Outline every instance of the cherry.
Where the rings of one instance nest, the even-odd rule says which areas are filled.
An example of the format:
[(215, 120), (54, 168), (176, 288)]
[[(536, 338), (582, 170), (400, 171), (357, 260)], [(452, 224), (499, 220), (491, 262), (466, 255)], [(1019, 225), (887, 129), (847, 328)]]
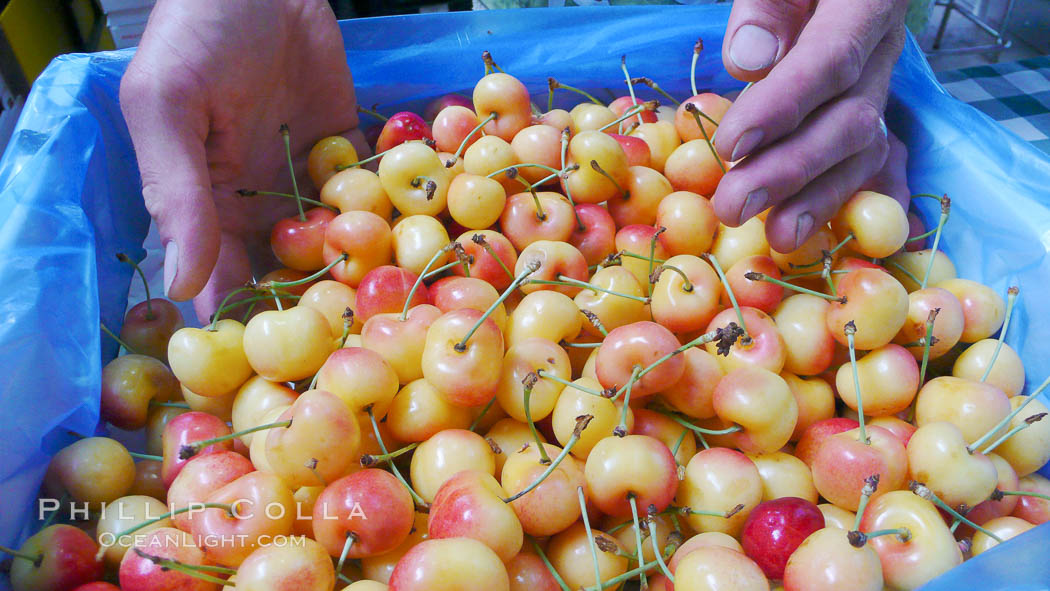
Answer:
[(784, 572), (784, 591), (881, 591), (883, 587), (882, 564), (870, 545), (863, 545), (859, 548), (850, 543), (847, 530), (830, 524), (806, 538), (788, 560)]
[(413, 293), (413, 288), (419, 278), (417, 274), (402, 267), (384, 265), (372, 269), (362, 278), (355, 295), (354, 317), (362, 324), (373, 316), (382, 313), (401, 312), (407, 302), (408, 308), (431, 303), (429, 293), (425, 285), (419, 285)]
[(30, 591), (69, 591), (83, 584), (98, 580), (102, 577), (104, 564), (96, 554), (98, 549), (91, 537), (79, 528), (69, 525), (56, 524), (48, 526), (27, 539), (17, 552), (3, 551), (14, 555), (11, 565), (10, 582), (14, 589)]
[(380, 153), (410, 140), (434, 139), (430, 128), (420, 115), (412, 112), (404, 111), (392, 115), (384, 124), (376, 143), (375, 152)]
[(129, 430), (140, 429), (146, 425), (151, 401), (166, 402), (177, 400), (180, 392), (177, 379), (164, 363), (155, 358), (136, 354), (128, 354), (113, 359), (102, 369), (100, 406), (102, 418), (120, 429)]
[(290, 539), (284, 544), (274, 544), (257, 549), (241, 564), (236, 573), (236, 585), (246, 589), (257, 589), (261, 591), (278, 591), (290, 588), (326, 590), (333, 587), (336, 577), (336, 572), (329, 557), (322, 546), (314, 540), (304, 537)]
[(327, 226), (337, 215), (330, 209), (323, 206), (308, 209), (302, 217), (297, 215), (282, 219), (275, 223), (271, 231), (270, 241), (274, 254), (283, 266), (302, 271), (317, 271), (325, 266), (323, 254), (324, 239)]
[(491, 473), (465, 469), (444, 482), (434, 497), (429, 513), (428, 532), (431, 540), (463, 537), (475, 539), (483, 543), (498, 555), (503, 562), (507, 562), (520, 551), (523, 541), (523, 530), (514, 509), (502, 500), (504, 491)]
[(340, 213), (357, 210), (371, 212), (388, 221), (391, 220), (393, 207), (387, 195), (377, 174), (369, 170), (358, 168), (351, 168), (340, 171), (330, 178), (321, 189), (320, 196), (322, 203), (337, 208)]
[(611, 330), (597, 351), (596, 368), (598, 378), (603, 387), (618, 390), (631, 383), (631, 396), (636, 399), (658, 392), (676, 383), (684, 372), (684, 360), (676, 354), (643, 374), (645, 370), (664, 357), (673, 353), (680, 345), (678, 339), (666, 328), (654, 322), (642, 321)]
[(391, 591), (509, 591), (509, 578), (506, 568), (498, 555), (481, 542), (471, 538), (458, 537), (446, 539), (430, 539), (420, 542), (401, 557), (390, 576), (389, 587)]
[(130, 591), (163, 591), (173, 589), (184, 589), (188, 591), (216, 591), (222, 586), (217, 582), (223, 580), (195, 569), (207, 563), (207, 559), (192, 537), (185, 532), (169, 527), (163, 527), (151, 531), (135, 539), (134, 545), (124, 556), (119, 568), (120, 589)]
[(358, 155), (353, 145), (347, 138), (340, 136), (330, 136), (320, 140), (314, 144), (309, 153), (307, 163), (308, 173), (315, 187), (320, 190), (337, 171), (340, 167), (351, 165), (358, 161)]
[(811, 534), (824, 527), (824, 516), (812, 502), (794, 497), (786, 497), (764, 502), (753, 509), (744, 524), (741, 533), (741, 542), (745, 554), (759, 565), (766, 577), (779, 580), (784, 578), (784, 571), (789, 558), (803, 541)]
[(575, 206), (576, 216), (583, 228), (577, 225), (567, 241), (577, 248), (583, 255), (588, 265), (596, 265), (616, 251), (615, 243), (616, 225), (612, 217), (606, 209), (600, 205), (588, 203), (580, 203)]
[(389, 225), (385, 219), (369, 211), (349, 211), (339, 215), (330, 222), (325, 234), (324, 261), (328, 265), (346, 255), (346, 259), (336, 264), (330, 271), (333, 278), (354, 288), (358, 286), (363, 278), (369, 271), (390, 261), (392, 256), (392, 237)]
[(495, 119), (484, 126), (484, 133), (499, 137), (508, 142), (512, 140), (516, 134), (531, 123), (531, 113), (529, 93), (525, 86), (513, 76), (501, 72), (488, 74), (479, 80), (473, 91), (473, 104), (479, 120), (483, 120), (492, 114), (496, 115)]
[(339, 479), (326, 486), (313, 506), (313, 533), (329, 555), (342, 559), (375, 556), (388, 552), (399, 546), (409, 535), (413, 525), (414, 509), (412, 497), (406, 488), (391, 473), (378, 469), (365, 469)]

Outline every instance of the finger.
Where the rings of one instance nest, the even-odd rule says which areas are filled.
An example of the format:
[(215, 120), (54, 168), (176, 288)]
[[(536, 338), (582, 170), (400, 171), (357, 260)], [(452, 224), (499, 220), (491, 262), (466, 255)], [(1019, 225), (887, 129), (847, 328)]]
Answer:
[(189, 84), (169, 79), (161, 81), (133, 60), (121, 83), (120, 102), (129, 130), (140, 169), (143, 195), (146, 207), (156, 223), (165, 249), (165, 295), (174, 300), (186, 300), (197, 294), (206, 284), (219, 252), (219, 229), (204, 146), (208, 125), (203, 107)]
[(816, 108), (854, 86), (858, 81), (869, 57), (888, 30), (902, 18), (901, 0), (825, 0), (820, 2), (791, 50), (773, 68), (768, 75), (740, 95), (723, 118), (716, 133), (715, 144), (720, 156), (735, 161), (753, 152), (758, 147), (771, 144), (792, 131)]
[(201, 291), (193, 300), (194, 308), (201, 324), (207, 323), (222, 301), (230, 292), (243, 286), (252, 279), (250, 258), (244, 244), (243, 240), (232, 234), (223, 232), (220, 239), (220, 248), (213, 272)]
[(872, 190), (892, 197), (899, 202), (904, 210), (908, 211), (911, 193), (908, 186), (906, 170), (908, 153), (906, 147), (891, 131), (888, 135), (889, 151), (885, 163), (882, 168), (878, 171), (859, 188), (863, 190)]
[[(811, 114), (794, 133), (761, 150), (732, 168), (720, 182), (712, 199), (716, 213), (722, 222), (728, 225), (739, 225), (770, 206), (777, 204), (800, 191), (804, 186), (839, 162), (867, 147), (876, 137), (884, 138), (885, 130), (882, 114), (893, 65), (899, 53), (898, 43), (903, 43), (903, 32), (895, 30), (884, 38), (868, 60), (859, 82), (845, 94), (821, 107)], [(868, 174), (874, 174), (878, 169), (869, 167)]]
[(811, 182), (800, 192), (776, 206), (770, 211), (765, 224), (767, 238), (771, 247), (779, 252), (790, 252), (798, 248), (815, 230), (828, 222), (846, 200), (855, 193), (857, 187), (876, 169), (880, 168), (885, 161), (888, 150), (887, 141), (880, 136), (863, 150), (843, 161)]
[(732, 7), (722, 48), (723, 63), (729, 73), (737, 79), (747, 81), (757, 81), (766, 75), (771, 67), (791, 49), (792, 44), (808, 18), (813, 2), (809, 0), (737, 0)]

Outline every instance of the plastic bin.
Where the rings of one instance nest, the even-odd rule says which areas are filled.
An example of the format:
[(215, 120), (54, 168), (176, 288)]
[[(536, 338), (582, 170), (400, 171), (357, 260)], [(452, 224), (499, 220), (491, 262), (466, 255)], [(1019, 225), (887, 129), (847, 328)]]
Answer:
[[(100, 365), (115, 353), (115, 345), (99, 339), (98, 318), (116, 328), (125, 308), (131, 271), (112, 257), (116, 251), (138, 254), (148, 226), (133, 154), (117, 102), (118, 81), (131, 55), (130, 51), (59, 57), (39, 79), (0, 166), (0, 286), (0, 363), (6, 374), (0, 385), (0, 438), (8, 460), (0, 465), (0, 544), (14, 545), (32, 529), (32, 503), (49, 455), (71, 440), (65, 430), (88, 434), (97, 426)], [(541, 102), (546, 98), (547, 75), (593, 90), (621, 88), (620, 55), (627, 55), (632, 76), (649, 75), (680, 98), (688, 94), (688, 69), (695, 37), (702, 36), (708, 48), (699, 61), (700, 86), (724, 92), (742, 86), (723, 71), (719, 49), (729, 8), (725, 6), (550, 9), (414, 15), (343, 22), (342, 30), (360, 101), (388, 112), (446, 92), (469, 90), (483, 73), (481, 51), (490, 50), (503, 69), (520, 77)], [(913, 192), (947, 193), (954, 198), (952, 216), (942, 242), (963, 276), (984, 281), (1000, 291), (1019, 284), (1022, 295), (1007, 341), (1022, 354), (1032, 383), (1042, 382), (1050, 357), (1050, 343), (1041, 332), (1050, 316), (1048, 247), (1050, 243), (1050, 163), (1044, 155), (975, 110), (951, 98), (938, 86), (915, 43), (910, 41), (893, 77), (888, 124), (910, 148), (909, 179)], [(1050, 526), (1042, 526), (952, 571), (926, 589), (1050, 589), (1050, 563), (1044, 555), (1050, 541)], [(924, 202), (924, 213), (932, 222), (934, 211)]]

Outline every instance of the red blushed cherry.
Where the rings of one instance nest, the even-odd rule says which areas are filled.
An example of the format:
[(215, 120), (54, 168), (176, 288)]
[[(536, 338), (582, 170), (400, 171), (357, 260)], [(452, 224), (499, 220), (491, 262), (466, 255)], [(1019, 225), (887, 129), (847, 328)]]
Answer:
[(771, 315), (783, 297), (784, 290), (782, 286), (764, 281), (751, 281), (744, 276), (750, 272), (756, 272), (764, 274), (775, 279), (781, 279), (781, 272), (771, 257), (762, 255), (747, 257), (736, 262), (726, 273), (727, 279), (739, 305), (756, 308)]
[(805, 463), (811, 466), (813, 457), (825, 439), (838, 433), (858, 428), (860, 424), (855, 419), (844, 417), (837, 417), (819, 421), (811, 425), (804, 431), (795, 448), (795, 455)]
[[(642, 321), (619, 327), (609, 332), (598, 349), (595, 365), (597, 377), (603, 387), (618, 389), (627, 385), (638, 367), (639, 372), (679, 348), (681, 344), (671, 331), (656, 322)], [(685, 362), (681, 355), (674, 355), (635, 381), (630, 392), (633, 400), (661, 391), (675, 384), (685, 372)]]
[(340, 557), (348, 539), (352, 537), (353, 541), (346, 555), (350, 558), (360, 558), (378, 555), (394, 549), (406, 539), (411, 531), (414, 519), (414, 507), (412, 497), (405, 487), (391, 473), (378, 469), (365, 469), (335, 481), (328, 485), (320, 495), (314, 505), (312, 517), (315, 537), (333, 557)]
[[(467, 257), (470, 277), (479, 278), (491, 284), (496, 290), (501, 291), (507, 288), (513, 279), (505, 269), (511, 270), (515, 268), (517, 260), (517, 252), (508, 238), (501, 233), (491, 230), (468, 230), (460, 235), (455, 241), (462, 246)], [(467, 275), (461, 264), (453, 268), (453, 273), (462, 276)]]
[(622, 437), (607, 437), (600, 440), (587, 456), (584, 472), (591, 500), (604, 514), (619, 516), (631, 515), (630, 497), (634, 496), (640, 512), (654, 504), (657, 511), (662, 511), (671, 503), (678, 489), (677, 468), (674, 457), (666, 445), (658, 439), (644, 435), (629, 435)]
[(19, 556), (15, 557), (11, 563), (10, 578), (11, 586), (20, 591), (66, 591), (88, 582), (96, 581), (102, 577), (104, 565), (101, 559), (96, 559), (97, 546), (92, 538), (82, 530), (70, 525), (51, 525), (28, 539), (18, 550), (21, 555), (40, 558), (35, 561)]
[(174, 303), (162, 298), (153, 298), (148, 301), (140, 302), (128, 310), (118, 336), (139, 354), (151, 356), (167, 364), (167, 347), (172, 334), (184, 326), (184, 320), (181, 313)]
[[(356, 306), (355, 313), (356, 319), (363, 323), (376, 314), (385, 313), (401, 312), (418, 276), (410, 271), (396, 266), (384, 265), (371, 270), (363, 277), (356, 293)], [(414, 293), (409, 308), (430, 303), (430, 298), (426, 286), (421, 284)]]
[(764, 502), (754, 508), (745, 522), (741, 534), (741, 543), (745, 554), (757, 563), (768, 579), (782, 580), (788, 559), (798, 546), (811, 534), (824, 527), (824, 515), (812, 502), (796, 497), (784, 497)]
[[(476, 116), (471, 108), (458, 105), (449, 105), (441, 110), (433, 119), (433, 135), (439, 151), (455, 153), (461, 144), (479, 123)], [(483, 136), (476, 132), (464, 147), (468, 147)]]
[(430, 128), (420, 115), (405, 111), (394, 114), (384, 125), (376, 141), (376, 153), (382, 152), (411, 140), (419, 140), (424, 138), (433, 139)]
[(897, 437), (885, 429), (875, 426), (869, 426), (866, 431), (871, 444), (861, 441), (859, 429), (842, 432), (828, 437), (819, 447), (810, 465), (813, 473), (813, 482), (821, 496), (844, 509), (856, 512), (866, 479), (873, 474), (880, 474), (879, 489), (871, 496), (873, 500), (883, 494), (902, 488), (907, 478), (908, 464), (907, 452)]
[(424, 109), (423, 114), (423, 118), (428, 121), (433, 121), (441, 111), (450, 106), (461, 106), (473, 110), (473, 104), (469, 97), (456, 93), (449, 93), (434, 99), (429, 102)]
[[(696, 119), (686, 108), (686, 104), (693, 104), (701, 111), (715, 121), (720, 121), (731, 105), (731, 101), (713, 93), (702, 93), (692, 97), (681, 103), (676, 111), (674, 122), (675, 128), (684, 143), (693, 140), (704, 139), (704, 135), (701, 131)], [(707, 137), (711, 138), (714, 134), (717, 125), (700, 116)]]
[[(185, 446), (209, 439), (229, 435), (232, 431), (222, 420), (208, 413), (193, 411), (178, 416), (172, 419), (165, 425), (162, 438), (163, 456), (162, 476), (166, 487), (170, 486), (186, 464), (193, 456), (182, 458), (181, 450)], [(200, 449), (197, 454), (219, 451), (233, 451), (233, 440), (225, 440)]]
[(627, 136), (618, 134), (610, 134), (622, 147), (627, 159), (628, 166), (638, 166), (651, 167), (651, 150), (648, 144), (643, 139), (631, 136)]
[[(644, 104), (644, 101), (628, 96), (621, 96), (610, 103), (608, 107), (618, 118), (630, 109), (636, 106)], [(655, 111), (645, 109), (636, 115), (628, 119), (625, 124), (637, 121), (640, 116), (642, 123), (653, 123), (657, 121), (657, 115)]]
[(132, 549), (126, 552), (119, 568), (119, 577), (120, 587), (124, 591), (216, 591), (221, 588), (219, 584), (196, 578), (191, 575), (154, 563), (151, 557), (173, 560), (192, 568), (205, 564), (208, 560), (189, 534), (170, 527), (160, 527), (135, 538)]
[(100, 581), (94, 581), (96, 582), (87, 583), (77, 587), (72, 591), (121, 591), (119, 587), (111, 583)]
[(609, 255), (615, 252), (615, 243), (616, 227), (612, 217), (606, 208), (596, 204), (582, 203), (575, 206), (576, 214), (584, 229), (576, 225), (568, 241), (582, 253), (588, 265), (596, 265)]
[(325, 266), (323, 252), (325, 233), (330, 221), (336, 217), (336, 213), (325, 207), (317, 207), (305, 211), (303, 220), (297, 214), (280, 220), (271, 229), (270, 243), (275, 256), (286, 267), (301, 271), (317, 271)]
[(567, 241), (577, 225), (572, 206), (566, 197), (559, 193), (546, 191), (537, 192), (535, 199), (529, 191), (508, 196), (505, 207), (500, 217), (500, 227), (516, 249), (521, 250), (537, 240)]

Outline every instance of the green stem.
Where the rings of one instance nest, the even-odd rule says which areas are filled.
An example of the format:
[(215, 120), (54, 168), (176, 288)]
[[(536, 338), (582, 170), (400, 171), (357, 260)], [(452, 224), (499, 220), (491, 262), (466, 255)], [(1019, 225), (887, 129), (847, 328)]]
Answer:
[(228, 293), (222, 301), (213, 316), (213, 320), (207, 330), (210, 332), (214, 332), (217, 330), (216, 325), (221, 318), (223, 313), (227, 311), (227, 305), (232, 297), (239, 294), (251, 291), (253, 289), (242, 287)]
[(299, 220), (305, 222), (306, 218), (302, 203), (301, 195), (298, 188), (294, 165), (292, 159), (290, 144), (290, 134), (288, 124), (281, 124), (279, 129), (284, 146), (286, 158), (293, 187), (293, 193), (297, 203)]
[[(634, 493), (628, 493), (627, 497), (631, 508), (636, 543), (637, 561), (640, 565), (644, 560), (644, 549), (641, 534), (641, 527), (638, 515), (637, 502)], [(640, 575), (641, 589), (647, 589), (648, 585), (644, 570)], [(656, 540), (653, 540), (653, 544), (656, 549), (656, 554), (660, 555), (659, 549), (656, 545)]]
[[(782, 277), (782, 280), (787, 281), (811, 277), (818, 277), (822, 276), (824, 272), (820, 269), (815, 271), (805, 272), (801, 273), (786, 275)], [(831, 271), (831, 274), (840, 275), (849, 273), (850, 271), (843, 269)]]
[(993, 443), (984, 449), (982, 453), (986, 455), (992, 452), (996, 448), (1012, 436), (1029, 427), (1036, 422), (1040, 421), (1044, 417), (1046, 416), (1046, 413), (1040, 413), (1029, 417), (1021, 424), (1013, 428)]
[(636, 116), (640, 117), (640, 113), (645, 110), (647, 110), (644, 104), (642, 105), (637, 105), (626, 110), (623, 114), (613, 121), (599, 128), (598, 131), (604, 131), (623, 122), (627, 119)]
[(999, 355), (1002, 348), (1019, 292), (1018, 286), (1011, 286), (1007, 292), (1008, 295), (1004, 322), (999, 335), (995, 350), (980, 380), (982, 382), (986, 381)]
[[(971, 521), (955, 509), (942, 500), (930, 489), (923, 484), (912, 480), (909, 484), (909, 489), (918, 496), (933, 503), (957, 519), (976, 530), (984, 533), (998, 542), (1004, 541), (994, 533), (982, 527)], [(868, 534), (869, 538), (873, 534)]]
[(686, 104), (685, 110), (692, 115), (702, 134), (706, 144), (708, 145), (712, 155), (715, 160), (724, 174), (727, 172), (725, 164), (719, 156), (713, 145), (711, 138), (708, 134), (700, 118), (700, 109), (692, 102)]
[(421, 276), (424, 281), (432, 278), (444, 272), (457, 266), (461, 265), (461, 261), (458, 260), (451, 262), (432, 270)]
[(531, 394), (534, 387), (539, 378), (537, 374), (530, 372), (523, 380), (523, 400), (525, 417), (539, 454), (541, 464), (546, 465), (551, 463), (550, 459), (534, 422), (531, 417)]
[(1045, 500), (1050, 501), (1050, 495), (1045, 494), (1036, 492), (1026, 491), (998, 491), (997, 495), (998, 494), (1006, 496), (1029, 496)]
[[(889, 260), (884, 261), (886, 265), (892, 266), (897, 269), (910, 279), (917, 285), (921, 284), (923, 282), (918, 278), (911, 272), (905, 268), (895, 261)], [(933, 251), (931, 251), (931, 257), (934, 255)]]
[(690, 86), (693, 97), (698, 94), (696, 83), (696, 67), (699, 56), (703, 48), (702, 40), (698, 39), (694, 47), (690, 68)]
[(480, 326), (509, 295), (514, 292), (523, 281), (540, 267), (539, 261), (534, 260), (529, 262), (525, 270), (514, 279), (510, 285), (500, 296), (482, 315), (467, 333), (462, 340), (454, 345), (454, 349), (458, 352), (464, 352), (466, 349), (466, 344)]
[(337, 265), (345, 261), (349, 258), (348, 254), (344, 252), (338, 257), (330, 263), (310, 276), (296, 280), (283, 282), (279, 281), (265, 282), (258, 287), (265, 289), (272, 289), (276, 288), (280, 289), (299, 286), (315, 281), (321, 278)]
[(287, 420), (261, 425), (240, 431), (221, 436), (182, 445), (179, 451), (178, 458), (184, 460), (188, 459), (199, 453), (200, 450), (208, 446), (260, 431), (275, 428), (286, 428), (291, 426), (292, 420)]
[(378, 463), (389, 463), (398, 457), (415, 449), (420, 444), (417, 442), (408, 445), (392, 452), (377, 455), (365, 454), (360, 457), (360, 464), (365, 467), (373, 466)]
[(516, 171), (520, 168), (524, 167), (529, 168), (539, 168), (550, 172), (556, 175), (562, 172), (552, 167), (540, 164), (525, 163), (523, 164), (518, 164), (510, 165), (487, 174), (486, 178), (492, 179), (502, 173), (508, 172), (512, 170)]
[(648, 280), (646, 283), (648, 297), (652, 298), (652, 285), (653, 287), (652, 275), (654, 267), (655, 249), (659, 235), (666, 231), (666, 227), (660, 226), (653, 234), (650, 240), (650, 250), (648, 259), (647, 276)]
[(932, 271), (938, 250), (939, 244), (943, 229), (949, 217), (950, 209), (950, 200), (946, 195), (941, 198), (941, 213), (934, 237), (934, 239), (930, 253), (930, 257), (924, 277), (919, 286), (919, 289), (925, 289)]
[(617, 427), (614, 429), (613, 434), (619, 437), (623, 437), (627, 435), (627, 414), (630, 408), (629, 406), (633, 385), (640, 378), (641, 366), (635, 365), (632, 371), (632, 374), (626, 385), (624, 401), (620, 411), (620, 419)]
[(480, 233), (474, 233), (471, 239), (472, 241), (482, 247), (501, 267), (509, 278), (513, 279), (515, 274), (507, 267), (503, 260), (499, 257), (490, 244), (486, 240), (484, 235)]
[[(178, 515), (191, 511), (199, 511), (203, 509), (215, 508), (225, 510), (228, 515), (233, 516), (235, 511), (234, 507), (228, 504), (220, 503), (191, 503), (189, 506), (174, 510), (164, 514), (156, 518), (145, 521), (120, 532), (113, 536), (114, 543), (118, 543), (123, 538), (152, 525)], [(100, 549), (97, 556), (99, 560), (104, 554), (106, 549), (112, 546), (103, 546)]]
[(859, 375), (856, 362), (855, 337), (856, 327), (854, 322), (851, 320), (844, 326), (844, 332), (846, 336), (848, 345), (850, 361), (854, 384), (857, 403), (857, 407), (860, 441), (867, 445), (870, 445), (870, 440), (867, 435), (863, 407), (863, 398), (859, 381)]
[(745, 278), (751, 281), (760, 281), (769, 283), (802, 293), (841, 303), (845, 302), (845, 297), (838, 297), (795, 285), (767, 275), (760, 272), (750, 271), (745, 274)]
[[(391, 470), (396, 478), (404, 485), (412, 497), (417, 507), (424, 508), (428, 507), (427, 503), (423, 500), (417, 492), (407, 482), (395, 463), (390, 463)], [(368, 405), (365, 410), (369, 417), (373, 432), (380, 450), (384, 454), (389, 453), (383, 440), (376, 421), (373, 410), (372, 405)]]
[(725, 429), (717, 430), (700, 427), (689, 422), (673, 413), (662, 411), (657, 411), (673, 420), (684, 427), (696, 433), (703, 435), (727, 435), (744, 430), (740, 425), (733, 425)]
[[(593, 415), (581, 415), (577, 420), (575, 428), (569, 441), (556, 458), (552, 461), (548, 458), (546, 462), (541, 459), (540, 464), (549, 464), (546, 470), (533, 482), (527, 487), (521, 491), (507, 498), (502, 500), (506, 503), (510, 503), (524, 496), (539, 486), (558, 466), (570, 453), (572, 448), (578, 441), (583, 431), (589, 422), (593, 419)], [(538, 443), (541, 450), (543, 450), (542, 443)]]
[(585, 343), (569, 342), (563, 341), (560, 343), (563, 347), (582, 348), (598, 348), (603, 344), (599, 342), (591, 343)]
[(163, 461), (163, 456), (134, 452), (128, 451), (128, 453), (132, 458), (144, 460), (157, 461)]
[(865, 485), (863, 488), (855, 519), (853, 530), (859, 530), (864, 513), (871, 496), (876, 492), (880, 477), (878, 474), (874, 474), (865, 479)]
[(716, 517), (728, 519), (734, 516), (745, 508), (745, 504), (741, 503), (726, 511), (719, 512), (708, 510), (698, 510), (688, 507), (683, 507), (678, 510), (684, 515), (695, 515)]
[(149, 406), (158, 407), (177, 408), (186, 409), (190, 409), (190, 407), (187, 403), (181, 402), (162, 402), (154, 400), (149, 401)]
[(104, 323), (100, 321), (100, 327), (102, 331), (115, 341), (128, 352), (132, 354), (137, 354), (137, 352), (129, 346), (123, 341), (107, 327)]
[(667, 92), (654, 81), (650, 78), (646, 77), (636, 77), (631, 79), (631, 82), (635, 84), (643, 84), (649, 87), (656, 92), (660, 94), (676, 105), (676, 106), (682, 103)]
[(571, 591), (570, 589), (563, 579), (551, 563), (539, 545), (535, 540), (530, 540), (533, 547), (538, 556), (539, 556), (560, 587), (562, 591)]
[[(243, 189), (235, 191), (238, 195), (247, 197), (257, 195), (281, 197), (295, 199), (295, 195), (279, 192), (266, 191), (248, 190)], [(338, 208), (314, 199), (300, 196), (299, 198), (301, 202), (328, 209), (339, 214)]]
[(926, 324), (926, 331), (923, 346), (924, 347), (920, 373), (920, 378), (919, 382), (920, 386), (925, 383), (925, 376), (927, 371), (930, 353), (930, 349), (932, 345), (934, 323), (940, 309), (936, 308), (930, 311)]
[(573, 388), (580, 391), (600, 397), (604, 397), (604, 393), (578, 384), (564, 379), (551, 373), (546, 373), (542, 369), (535, 371), (540, 379), (548, 379), (564, 386)]
[(367, 114), (385, 123), (389, 118), (379, 113), (375, 108), (375, 104), (372, 109), (363, 108), (359, 104), (356, 108), (358, 113), (362, 113)]
[(678, 267), (671, 265), (663, 264), (656, 268), (657, 276), (650, 279), (650, 283), (657, 283), (651, 279), (658, 279), (664, 270), (669, 270), (678, 274), (683, 280), (682, 290), (687, 293), (693, 292), (694, 286), (685, 273)]
[(592, 102), (599, 105), (604, 106), (602, 102), (584, 90), (559, 82), (555, 78), (551, 77), (548, 80), (548, 85), (552, 92), (556, 89), (562, 89), (577, 93), (585, 97)]
[(655, 522), (652, 518), (654, 515), (656, 507), (653, 504), (648, 509), (650, 518), (648, 520), (648, 529), (655, 556), (661, 570), (667, 579), (673, 584), (674, 582), (674, 577), (663, 558), (663, 553), (658, 545), (657, 534)]
[(684, 440), (689, 433), (689, 430), (683, 429), (681, 433), (671, 451), (673, 456), (677, 456), (682, 444), (683, 444)]
[[(632, 101), (632, 105), (637, 105), (637, 100), (632, 82), (626, 64), (626, 57), (624, 54), (621, 58), (621, 68), (624, 74), (630, 97)], [(640, 125), (643, 121), (640, 115), (638, 117), (638, 122)], [(599, 130), (604, 131), (605, 127)]]
[(644, 303), (648, 303), (650, 298), (621, 293), (586, 282), (565, 276), (559, 275), (559, 280), (543, 280), (535, 279), (526, 281), (530, 284), (581, 287), (581, 288), (604, 293)]
[(140, 557), (148, 560), (159, 567), (163, 570), (172, 570), (203, 581), (226, 586), (232, 586), (235, 584), (224, 579), (208, 575), (202, 572), (195, 566), (188, 565), (179, 561), (148, 554), (139, 548), (133, 548), (133, 551)]
[(336, 566), (335, 571), (341, 573), (343, 570), (344, 565), (350, 549), (357, 540), (357, 535), (352, 532), (346, 532), (346, 539)]
[(602, 588), (602, 581), (599, 561), (598, 560), (597, 549), (591, 527), (587, 510), (583, 486), (577, 487), (578, 495), (578, 499), (581, 510), (581, 514), (591, 552), (595, 574), (595, 583), (598, 588)]
[(442, 256), (446, 256), (451, 248), (453, 243), (449, 243), (438, 250), (431, 258), (424, 267), (414, 283), (404, 303), (401, 315), (399, 319), (401, 322), (405, 322), (413, 299), (419, 287), (422, 283), (424, 278), (429, 270)]
[(497, 112), (492, 112), (466, 135), (451, 158), (447, 161), (445, 163), (446, 168), (450, 168), (453, 166), (463, 153), (471, 139), (477, 134), (490, 122), (497, 118)]
[(745, 346), (750, 344), (751, 340), (743, 316), (742, 311), (736, 299), (732, 288), (720, 264), (714, 254), (706, 252), (703, 256), (715, 270), (720, 279), (732, 306), (735, 310), (740, 328), (743, 330), (743, 338), (740, 342)]
[(145, 300), (147, 309), (146, 320), (153, 320), (155, 317), (152, 309), (150, 292), (148, 282), (143, 271), (139, 265), (124, 253), (118, 253), (116, 256), (118, 260), (131, 266), (137, 273), (139, 275), (144, 287), (145, 295)]
[(479, 414), (473, 421), (468, 429), (468, 430), (473, 432), (477, 427), (480, 423), (482, 419), (496, 402), (496, 397), (492, 397)]
[(652, 261), (653, 262), (659, 264), (666, 262), (666, 260), (657, 258), (644, 256), (639, 254), (627, 251), (620, 251), (614, 256), (626, 256), (630, 258), (634, 258), (640, 260)]
[(1014, 417), (1018, 414), (1030, 403), (1035, 400), (1039, 393), (1040, 393), (1050, 385), (1050, 378), (1048, 376), (1040, 386), (1027, 397), (1023, 403), (1022, 403), (988, 431), (974, 442), (967, 446), (967, 451), (971, 454), (992, 437), (1001, 429), (1010, 423)]
[(38, 568), (42, 562), (43, 558), (43, 554), (34, 556), (5, 546), (0, 545), (0, 553), (5, 553), (15, 558), (20, 558), (33, 564), (35, 568)]

